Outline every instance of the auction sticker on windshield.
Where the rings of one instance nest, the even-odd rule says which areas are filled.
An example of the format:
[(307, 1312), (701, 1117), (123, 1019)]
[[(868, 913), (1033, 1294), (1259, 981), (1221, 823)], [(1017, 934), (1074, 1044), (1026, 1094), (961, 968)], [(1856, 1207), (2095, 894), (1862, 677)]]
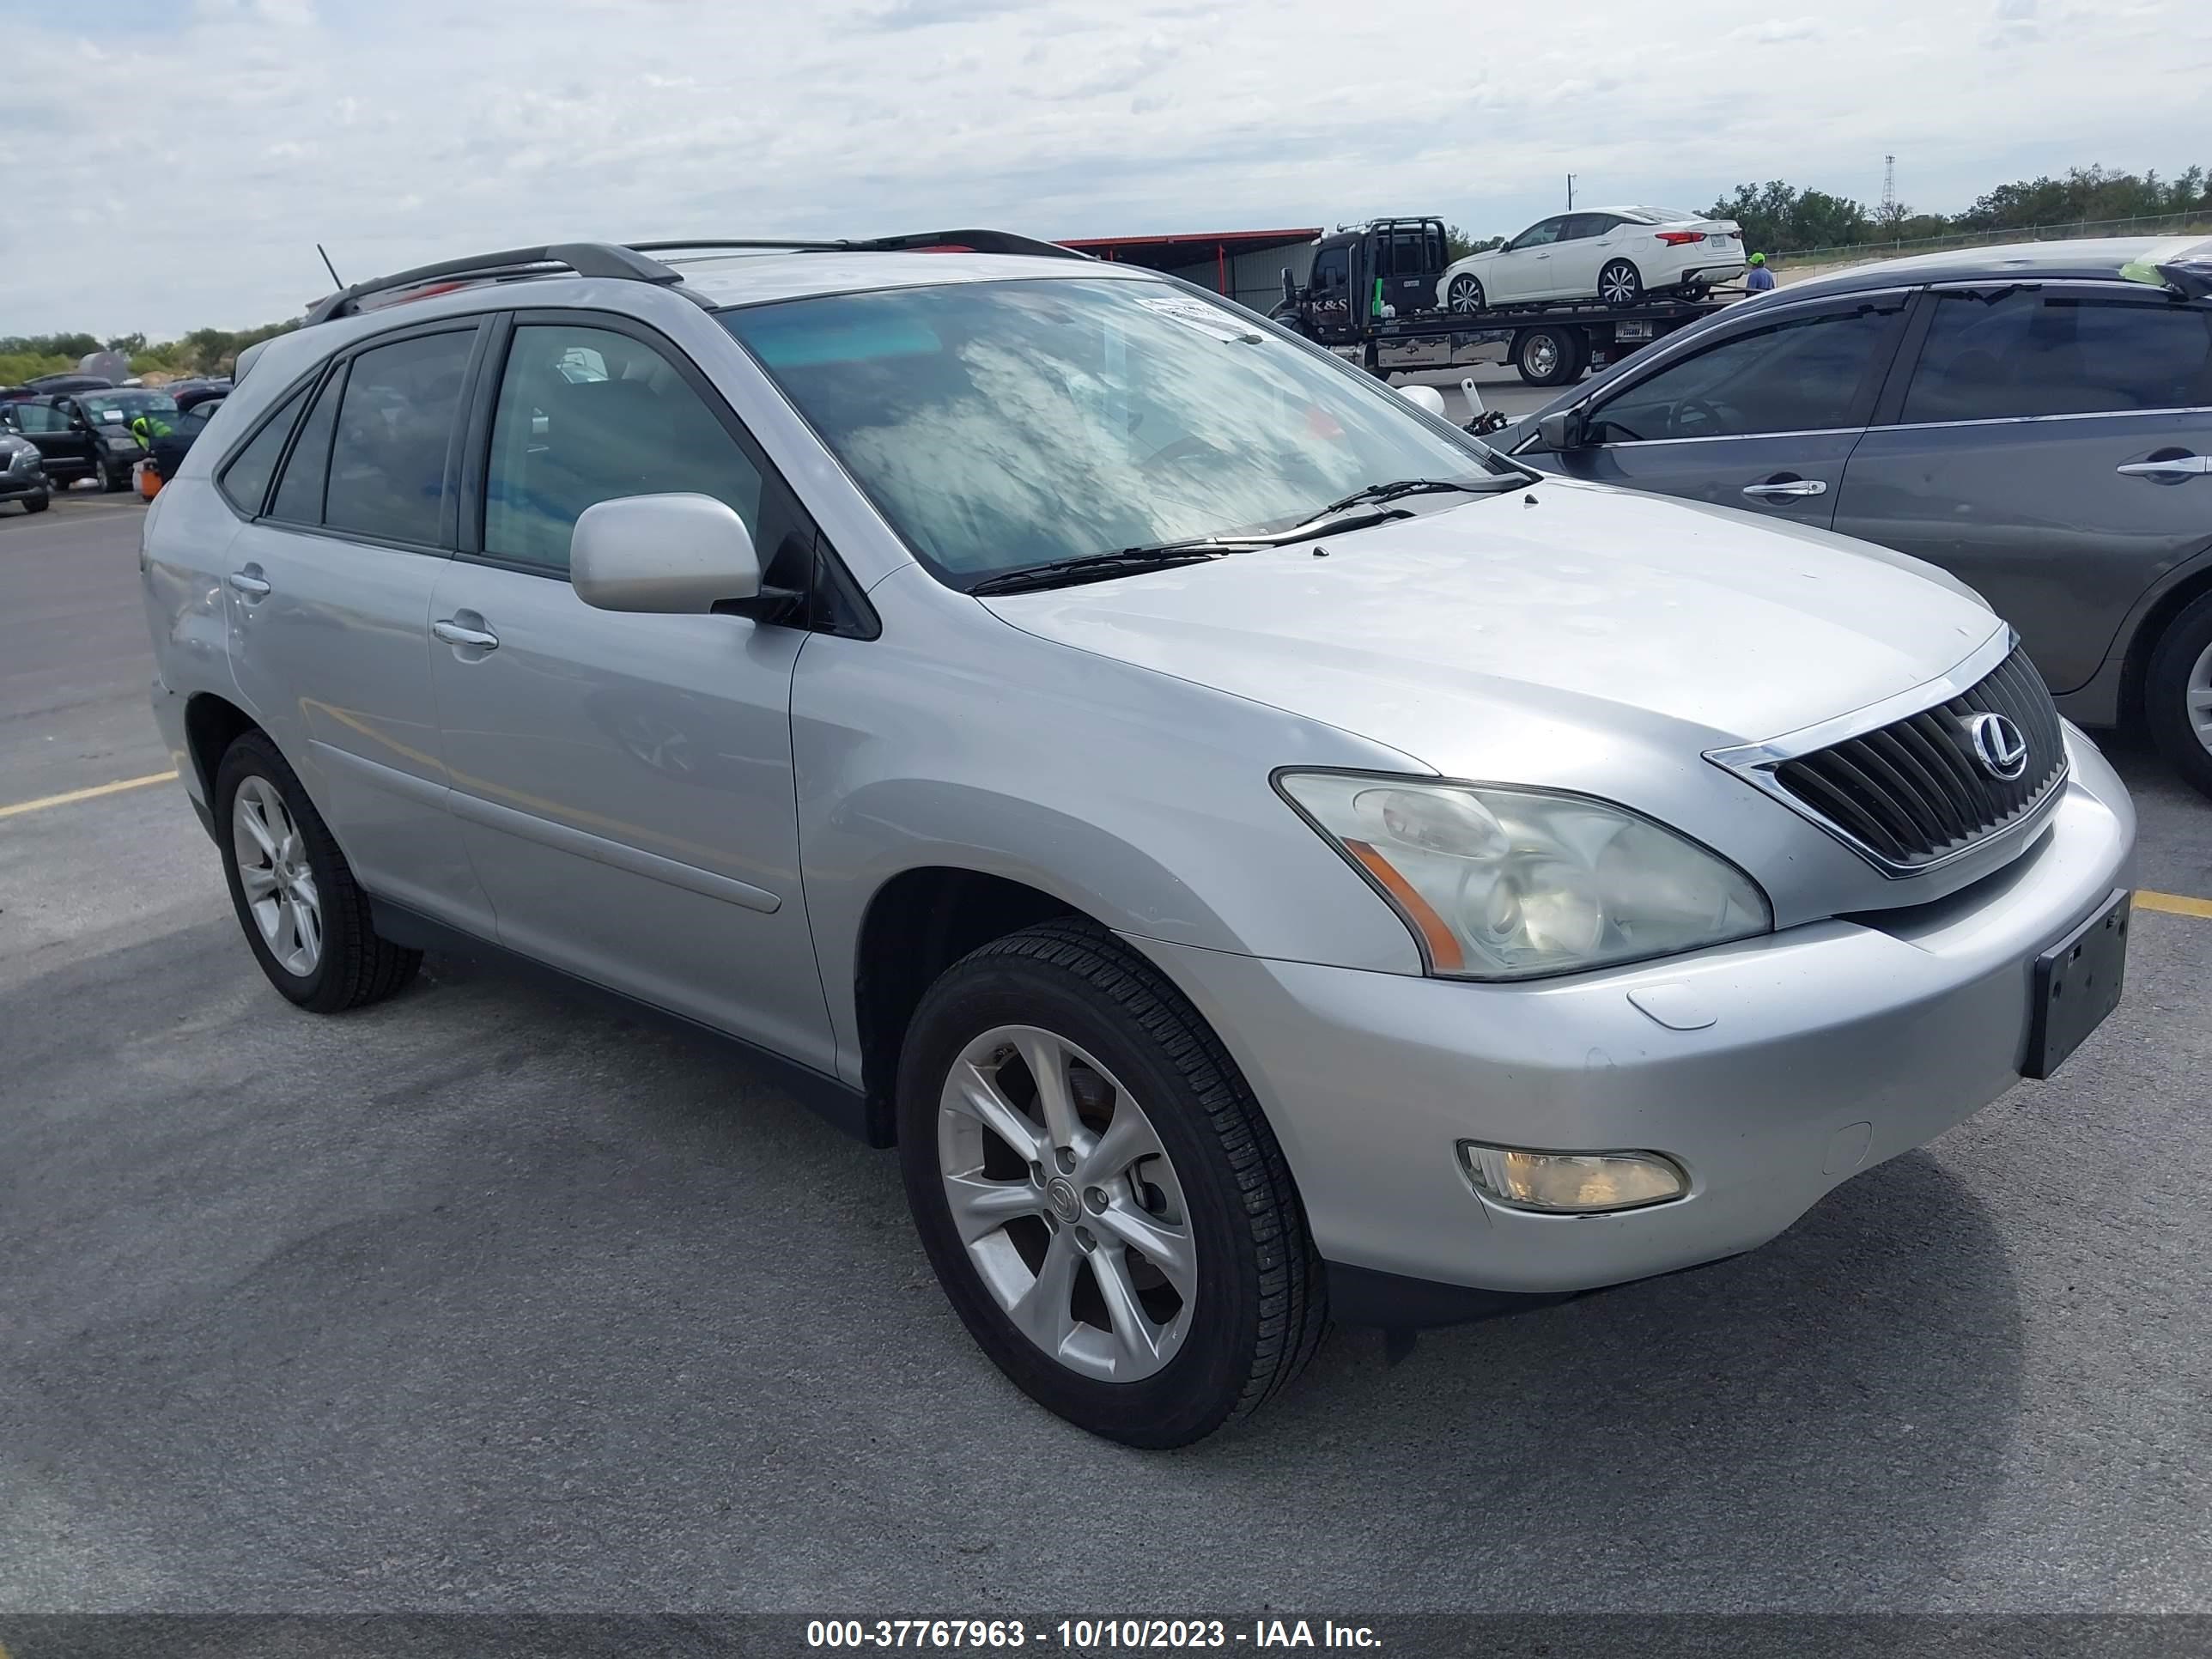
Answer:
[(1260, 343), (1261, 337), (1257, 331), (1240, 327), (1220, 310), (1203, 301), (1178, 295), (1139, 297), (1139, 303), (1151, 311), (1224, 342)]

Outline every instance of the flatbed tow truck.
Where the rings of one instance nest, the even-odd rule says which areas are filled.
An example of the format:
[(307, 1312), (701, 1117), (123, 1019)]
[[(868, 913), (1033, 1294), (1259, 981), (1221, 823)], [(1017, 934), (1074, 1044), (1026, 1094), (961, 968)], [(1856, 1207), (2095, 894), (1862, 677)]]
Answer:
[(1471, 313), (1442, 309), (1436, 290), (1449, 262), (1443, 221), (1423, 217), (1379, 220), (1341, 228), (1320, 239), (1309, 283), (1296, 287), (1286, 268), (1282, 274), (1283, 298), (1269, 315), (1382, 378), (1402, 370), (1454, 366), (1471, 349), (1504, 342), (1507, 359), (1526, 383), (1540, 386), (1564, 386), (1715, 311), (1730, 301), (1711, 297), (1650, 296), (1618, 307), (1592, 300), (1501, 306)]

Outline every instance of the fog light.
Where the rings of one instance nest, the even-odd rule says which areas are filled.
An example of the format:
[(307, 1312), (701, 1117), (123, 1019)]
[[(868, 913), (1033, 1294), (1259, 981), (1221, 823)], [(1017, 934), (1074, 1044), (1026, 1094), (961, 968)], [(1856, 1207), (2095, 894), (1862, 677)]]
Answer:
[(1468, 1176), (1480, 1194), (1508, 1207), (1556, 1213), (1592, 1213), (1623, 1210), (1660, 1203), (1686, 1194), (1690, 1185), (1682, 1169), (1670, 1159), (1655, 1152), (1571, 1153), (1504, 1148), (1462, 1140), (1458, 1147)]

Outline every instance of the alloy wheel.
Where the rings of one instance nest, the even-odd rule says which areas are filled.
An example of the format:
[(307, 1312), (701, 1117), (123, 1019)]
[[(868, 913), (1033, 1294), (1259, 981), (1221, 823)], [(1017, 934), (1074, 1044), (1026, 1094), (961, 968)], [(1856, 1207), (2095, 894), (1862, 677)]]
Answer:
[(1617, 261), (1606, 266), (1600, 275), (1599, 286), (1600, 297), (1607, 303), (1618, 305), (1630, 303), (1639, 296), (1640, 281), (1635, 270), (1625, 261)]
[(242, 780), (234, 795), (232, 820), (234, 853), (246, 907), (270, 955), (287, 973), (303, 978), (314, 972), (322, 954), (323, 927), (319, 890), (300, 830), (276, 788), (258, 775)]
[(1462, 276), (1451, 283), (1449, 296), (1449, 309), (1457, 313), (1473, 313), (1484, 308), (1482, 292), (1479, 281), (1469, 276)]
[(2184, 682), (2184, 702), (2190, 731), (2208, 753), (2212, 753), (2212, 645), (2209, 645), (2199, 654)]
[(1195, 1241), (1182, 1187), (1158, 1132), (1142, 1107), (1102, 1064), (1073, 1042), (1036, 1026), (1002, 1025), (986, 1030), (966, 1045), (951, 1068), (939, 1098), (938, 1164), (953, 1224), (985, 1288), (1013, 1325), (1040, 1349), (1074, 1372), (1101, 1381), (1132, 1382), (1156, 1374), (1172, 1360), (1189, 1331), (1197, 1285)]

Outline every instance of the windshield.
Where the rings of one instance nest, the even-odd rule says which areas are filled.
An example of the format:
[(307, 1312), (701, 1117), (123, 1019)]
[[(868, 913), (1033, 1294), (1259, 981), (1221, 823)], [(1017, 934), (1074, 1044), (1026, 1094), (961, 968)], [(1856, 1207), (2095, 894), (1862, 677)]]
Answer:
[(148, 413), (175, 414), (177, 406), (173, 399), (165, 394), (149, 392), (130, 392), (123, 393), (76, 393), (76, 402), (90, 418), (103, 422), (126, 421)]
[(963, 588), (996, 574), (1166, 541), (1297, 526), (1334, 501), (1371, 485), (1423, 477), (1496, 488), (1526, 476), (1472, 440), (1441, 427), (1374, 380), (1318, 357), (1240, 312), (1167, 284), (1136, 279), (1075, 278), (967, 283), (805, 299), (724, 312), (720, 319), (771, 375), (923, 562), (942, 580)]

